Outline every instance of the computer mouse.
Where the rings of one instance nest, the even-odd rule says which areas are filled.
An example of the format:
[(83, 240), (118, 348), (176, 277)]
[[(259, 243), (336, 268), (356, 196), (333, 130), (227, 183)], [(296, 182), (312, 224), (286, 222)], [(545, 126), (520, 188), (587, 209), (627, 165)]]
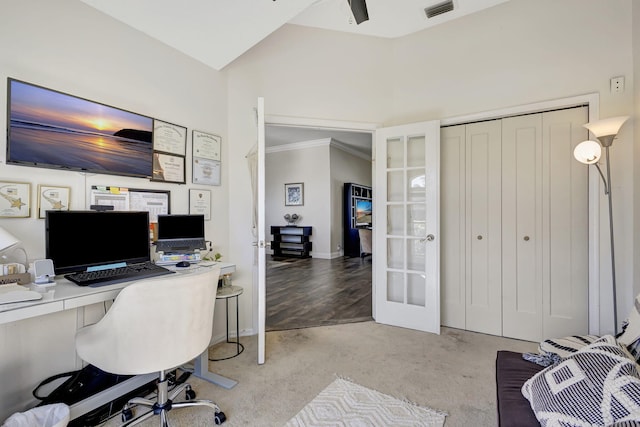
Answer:
[(192, 264), (190, 262), (186, 261), (181, 261), (176, 264), (176, 267), (188, 267)]

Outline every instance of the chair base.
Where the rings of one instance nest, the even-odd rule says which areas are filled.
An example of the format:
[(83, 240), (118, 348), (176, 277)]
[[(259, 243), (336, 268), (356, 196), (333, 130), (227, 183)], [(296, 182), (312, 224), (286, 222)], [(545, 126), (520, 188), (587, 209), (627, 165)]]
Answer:
[[(227, 420), (225, 415), (216, 404), (209, 400), (199, 399), (195, 399), (195, 393), (189, 384), (185, 383), (178, 385), (169, 393), (168, 390), (168, 381), (164, 372), (161, 372), (159, 381), (156, 388), (158, 392), (156, 401), (138, 397), (132, 399), (122, 408), (122, 420), (124, 423), (122, 427), (134, 426), (156, 415), (160, 415), (160, 427), (171, 427), (168, 417), (169, 411), (173, 409), (195, 406), (206, 406), (214, 410), (214, 422), (217, 426)], [(149, 411), (134, 418), (131, 405), (135, 405), (149, 408)], [(174, 402), (174, 400), (181, 392), (185, 392), (185, 401)]]

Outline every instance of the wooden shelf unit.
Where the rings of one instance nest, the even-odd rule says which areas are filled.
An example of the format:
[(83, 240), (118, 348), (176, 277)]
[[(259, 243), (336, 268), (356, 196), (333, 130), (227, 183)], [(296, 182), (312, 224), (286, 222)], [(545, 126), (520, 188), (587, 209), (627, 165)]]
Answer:
[(285, 257), (306, 258), (311, 257), (309, 253), (312, 249), (312, 244), (309, 240), (312, 233), (312, 226), (271, 226), (271, 232), (273, 239), (271, 243), (271, 247), (273, 251), (272, 257)]

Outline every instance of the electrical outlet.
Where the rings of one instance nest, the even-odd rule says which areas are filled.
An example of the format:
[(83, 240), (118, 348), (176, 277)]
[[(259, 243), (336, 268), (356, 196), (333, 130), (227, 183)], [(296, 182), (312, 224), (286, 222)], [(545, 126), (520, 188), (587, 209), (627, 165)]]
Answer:
[(624, 76), (621, 76), (617, 77), (611, 78), (610, 82), (611, 88), (611, 93), (620, 93), (624, 92), (624, 80), (625, 82)]

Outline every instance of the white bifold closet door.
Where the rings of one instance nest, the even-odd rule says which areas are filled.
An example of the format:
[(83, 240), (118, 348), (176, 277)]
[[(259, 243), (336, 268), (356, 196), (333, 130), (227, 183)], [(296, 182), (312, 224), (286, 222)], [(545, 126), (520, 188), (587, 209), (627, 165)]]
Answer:
[(538, 341), (548, 338), (588, 333), (588, 169), (574, 159), (573, 151), (576, 145), (589, 137), (582, 125), (588, 121), (587, 107), (583, 107), (514, 118), (503, 119), (503, 202), (502, 206), (503, 226), (503, 336)]
[(442, 256), (441, 275), (443, 325), (486, 333), (536, 341), (552, 337), (585, 333), (588, 328), (588, 195), (587, 168), (573, 159), (573, 148), (588, 136), (582, 125), (588, 121), (587, 107), (568, 109), (443, 128), (441, 132)]

